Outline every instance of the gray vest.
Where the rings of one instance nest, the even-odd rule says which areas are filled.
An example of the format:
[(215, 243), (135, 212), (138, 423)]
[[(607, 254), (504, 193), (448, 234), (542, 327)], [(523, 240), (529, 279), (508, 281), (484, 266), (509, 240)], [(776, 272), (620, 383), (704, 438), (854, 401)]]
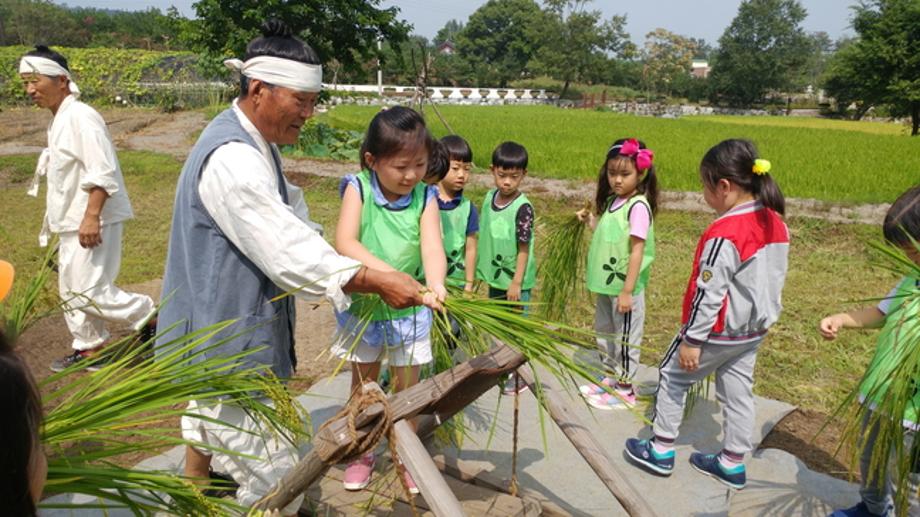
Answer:
[[(290, 378), (295, 365), (293, 342), (293, 301), (290, 296), (273, 303), (269, 301), (283, 292), (228, 239), (210, 216), (199, 197), (198, 188), (202, 171), (210, 155), (219, 147), (230, 142), (241, 142), (258, 149), (257, 144), (245, 130), (232, 109), (226, 109), (205, 128), (186, 161), (178, 181), (168, 252), (162, 290), (162, 304), (158, 318), (157, 352), (163, 352), (164, 345), (185, 335), (228, 320), (236, 320), (233, 324), (199, 346), (196, 351), (204, 353), (194, 358), (195, 362), (219, 355), (233, 355), (245, 350), (261, 347), (267, 347), (245, 357), (245, 367), (268, 366), (279, 377)], [(281, 199), (288, 204), (287, 193), (277, 150), (271, 146)], [(235, 174), (246, 175), (248, 170), (237, 170)]]

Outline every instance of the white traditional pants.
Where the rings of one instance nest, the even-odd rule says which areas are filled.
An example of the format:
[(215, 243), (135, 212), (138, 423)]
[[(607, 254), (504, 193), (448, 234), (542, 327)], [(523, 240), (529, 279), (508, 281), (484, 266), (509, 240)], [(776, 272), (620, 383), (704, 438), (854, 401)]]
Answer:
[(101, 233), (102, 243), (94, 248), (86, 249), (80, 246), (77, 232), (64, 232), (59, 234), (60, 242), (58, 255), (59, 269), (59, 293), (65, 305), (65, 320), (73, 337), (72, 347), (76, 350), (86, 350), (98, 346), (110, 337), (104, 323), (129, 324), (137, 331), (154, 312), (155, 305), (152, 299), (145, 295), (123, 291), (114, 284), (120, 269), (123, 224), (117, 223), (103, 226)]
[[(299, 460), (299, 449), (261, 425), (237, 405), (210, 401), (200, 405), (196, 400), (188, 404), (187, 414), (181, 418), (182, 436), (187, 440), (201, 445), (195, 448), (204, 455), (211, 455), (215, 470), (227, 473), (239, 484), (236, 496), (237, 502), (248, 509), (268, 493)], [(280, 511), (284, 515), (295, 515), (305, 498), (301, 495)], [(270, 400), (263, 401), (270, 405)]]

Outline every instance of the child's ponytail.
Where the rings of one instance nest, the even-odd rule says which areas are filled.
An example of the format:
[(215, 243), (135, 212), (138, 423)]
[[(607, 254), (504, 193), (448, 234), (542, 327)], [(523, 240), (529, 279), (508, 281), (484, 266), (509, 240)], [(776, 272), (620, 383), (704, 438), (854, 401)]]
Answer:
[(750, 193), (767, 207), (782, 215), (785, 213), (785, 201), (781, 189), (769, 173), (771, 163), (758, 157), (757, 149), (751, 141), (742, 139), (727, 139), (711, 148), (703, 157), (700, 167), (700, 172), (704, 185), (713, 190), (720, 179), (726, 179)]
[(657, 183), (657, 177), (655, 173), (655, 166), (651, 165), (645, 172), (645, 176), (638, 186), (638, 191), (646, 197), (653, 216), (657, 213), (657, 209), (659, 190)]

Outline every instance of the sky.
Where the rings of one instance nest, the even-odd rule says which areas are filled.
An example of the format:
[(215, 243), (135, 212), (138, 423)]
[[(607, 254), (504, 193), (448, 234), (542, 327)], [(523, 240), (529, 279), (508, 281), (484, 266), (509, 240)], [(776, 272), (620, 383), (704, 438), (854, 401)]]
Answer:
[[(618, 0), (594, 0), (588, 8), (601, 10), (607, 18), (616, 14), (627, 14), (627, 30), (635, 43), (642, 45), (646, 33), (660, 27), (685, 36), (703, 38), (713, 46), (736, 14), (740, 0), (647, 0), (629, 2)], [(381, 5), (387, 7), (394, 6), (400, 8), (400, 17), (414, 26), (413, 32), (431, 39), (444, 24), (452, 18), (463, 22), (486, 0), (382, 0)], [(802, 25), (807, 32), (825, 31), (835, 40), (845, 35), (853, 35), (849, 26), (851, 13), (850, 6), (855, 4), (857, 0), (799, 0), (809, 14)], [(63, 0), (67, 5), (130, 10), (141, 10), (154, 7), (164, 10), (174, 4), (184, 16), (194, 17), (193, 0)]]

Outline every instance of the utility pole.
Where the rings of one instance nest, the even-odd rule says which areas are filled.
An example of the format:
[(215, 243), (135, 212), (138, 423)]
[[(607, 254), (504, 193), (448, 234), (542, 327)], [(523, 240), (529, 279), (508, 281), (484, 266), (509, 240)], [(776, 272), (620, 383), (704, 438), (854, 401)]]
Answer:
[(378, 95), (382, 97), (383, 93), (382, 79), (383, 75), (382, 72), (380, 55), (382, 52), (382, 36), (379, 36), (377, 43), (378, 52), (377, 65), (377, 77)]

